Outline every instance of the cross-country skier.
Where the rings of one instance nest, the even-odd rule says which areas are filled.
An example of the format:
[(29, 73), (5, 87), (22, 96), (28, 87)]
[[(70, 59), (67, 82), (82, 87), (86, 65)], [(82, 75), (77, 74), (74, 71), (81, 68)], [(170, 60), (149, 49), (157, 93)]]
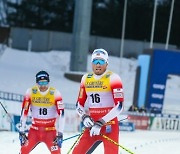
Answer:
[[(103, 138), (101, 134), (103, 134), (107, 136), (113, 140), (118, 143), (119, 135), (119, 126), (117, 116), (122, 112), (123, 108), (123, 103), (124, 99), (123, 88), (121, 80), (119, 76), (111, 71), (107, 70), (108, 62), (108, 54), (106, 50), (102, 49), (95, 49), (92, 54), (92, 67), (93, 73), (88, 73), (83, 76), (81, 80), (80, 89), (77, 103), (76, 108), (78, 114), (82, 119), (83, 124), (86, 128), (83, 134), (78, 143), (73, 150), (73, 154), (83, 154), (88, 153), (88, 154), (92, 153), (97, 146), (103, 141), (104, 147), (104, 154), (118, 154), (118, 146), (107, 140), (107, 139)], [(89, 114), (85, 113), (85, 102), (88, 102), (87, 106)]]
[[(63, 139), (64, 117), (64, 107), (61, 94), (58, 90), (54, 88), (49, 86), (49, 74), (45, 71), (41, 71), (36, 74), (36, 85), (31, 88), (28, 89), (25, 95), (24, 100), (22, 104), (21, 118), (20, 121), (21, 124), (19, 132), (19, 137), (21, 145), (21, 149), (20, 153), (23, 154), (29, 154), (40, 142), (44, 142), (47, 146), (51, 154), (60, 154), (61, 152), (61, 147)], [(31, 111), (32, 123), (32, 124), (28, 133), (28, 137), (27, 135), (26, 137), (25, 130), (26, 121), (28, 114), (29, 109)]]

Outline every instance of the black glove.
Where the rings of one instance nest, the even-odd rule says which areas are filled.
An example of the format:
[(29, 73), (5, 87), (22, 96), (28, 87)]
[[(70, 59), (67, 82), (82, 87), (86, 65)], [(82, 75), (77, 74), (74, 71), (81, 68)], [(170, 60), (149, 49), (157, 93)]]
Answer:
[(62, 147), (63, 137), (63, 133), (59, 132), (58, 133), (58, 134), (54, 140), (53, 142), (54, 144), (59, 146), (61, 148)]
[(19, 138), (21, 146), (23, 146), (28, 140), (27, 136), (26, 136), (25, 132), (19, 132)]
[(84, 125), (86, 128), (91, 127), (94, 125), (94, 122), (92, 118), (88, 115), (84, 114), (82, 117), (82, 121)]

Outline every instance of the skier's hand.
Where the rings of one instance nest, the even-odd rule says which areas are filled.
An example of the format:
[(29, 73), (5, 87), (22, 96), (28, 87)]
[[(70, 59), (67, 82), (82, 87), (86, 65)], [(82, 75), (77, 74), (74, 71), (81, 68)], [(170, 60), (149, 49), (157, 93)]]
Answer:
[(19, 138), (21, 146), (25, 145), (28, 140), (27, 136), (26, 136), (25, 132), (19, 132)]
[(61, 148), (62, 147), (63, 137), (63, 133), (59, 132), (58, 133), (58, 134), (54, 140), (53, 142), (54, 144), (59, 146)]
[(96, 121), (90, 131), (90, 135), (91, 137), (96, 135), (100, 135), (100, 132), (102, 127), (105, 123), (105, 121), (101, 119), (101, 120)]
[(92, 118), (88, 115), (84, 114), (82, 117), (82, 119), (83, 123), (86, 128), (91, 127), (94, 125), (94, 122)]

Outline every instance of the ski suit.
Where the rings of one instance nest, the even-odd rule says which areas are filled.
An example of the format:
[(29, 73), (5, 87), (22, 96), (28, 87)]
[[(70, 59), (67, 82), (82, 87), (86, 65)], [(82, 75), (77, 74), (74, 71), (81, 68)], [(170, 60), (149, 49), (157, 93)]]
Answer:
[[(37, 86), (28, 89), (25, 95), (22, 105), (21, 119), (20, 120), (21, 124), (20, 131), (24, 131), (24, 126), (25, 128), (26, 121), (28, 114), (29, 108), (31, 112), (32, 122), (32, 124), (28, 133), (28, 141), (26, 145), (21, 146), (21, 154), (29, 154), (40, 142), (44, 142), (48, 148), (51, 153), (52, 154), (60, 154), (60, 148), (56, 145), (54, 145), (53, 141), (57, 135), (57, 131), (59, 132), (63, 132), (64, 122), (64, 107), (61, 95), (59, 91), (52, 87), (49, 87), (47, 91), (45, 92), (40, 92)], [(57, 124), (56, 126), (56, 122), (57, 120)], [(58, 127), (57, 129), (55, 128)]]
[[(77, 107), (76, 109), (78, 114), (81, 116), (86, 113), (85, 112), (85, 102), (88, 102), (87, 106), (89, 114), (94, 121), (96, 121), (102, 118), (106, 123), (103, 127), (102, 125), (101, 133), (107, 136), (117, 142), (118, 142), (119, 138), (119, 126), (117, 117), (120, 113), (122, 110), (122, 104), (124, 100), (122, 83), (120, 77), (116, 74), (108, 70), (106, 70), (103, 74), (99, 76), (92, 73), (85, 74), (82, 78), (81, 81), (80, 89), (77, 103)], [(90, 130), (86, 127), (85, 131), (80, 139), (79, 143), (76, 145), (73, 151), (73, 154), (88, 154), (92, 153), (97, 146), (102, 142), (103, 142), (104, 146), (104, 153), (107, 154), (118, 154), (118, 146), (110, 142), (106, 139), (105, 139), (100, 135), (90, 137)]]

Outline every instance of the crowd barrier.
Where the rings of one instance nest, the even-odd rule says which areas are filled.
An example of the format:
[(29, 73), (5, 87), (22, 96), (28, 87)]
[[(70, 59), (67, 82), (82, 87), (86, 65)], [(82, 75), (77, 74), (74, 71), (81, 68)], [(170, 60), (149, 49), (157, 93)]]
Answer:
[(24, 95), (13, 93), (8, 92), (0, 91), (0, 99), (7, 100), (9, 100), (13, 101), (22, 102), (24, 97), (22, 96)]

